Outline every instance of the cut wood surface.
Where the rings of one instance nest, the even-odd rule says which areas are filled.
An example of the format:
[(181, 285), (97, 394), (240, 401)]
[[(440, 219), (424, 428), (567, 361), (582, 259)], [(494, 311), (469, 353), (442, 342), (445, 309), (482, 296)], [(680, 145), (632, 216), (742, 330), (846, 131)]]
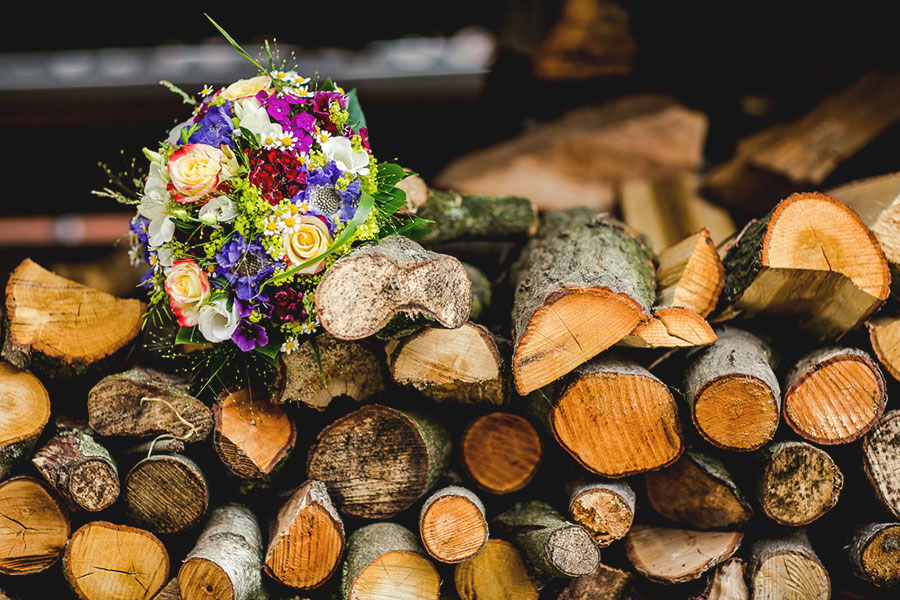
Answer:
[(11, 274), (6, 289), (6, 313), (4, 317), (8, 325), (1, 355), (15, 365), (55, 377), (77, 377), (106, 358), (108, 364), (136, 338), (140, 331), (146, 306), (138, 300), (121, 299), (63, 278), (51, 273), (29, 259), (25, 259)]
[(327, 581), (337, 570), (344, 553), (345, 533), (343, 523), (322, 482), (309, 479), (281, 506), (274, 523), (264, 561), (264, 568), (267, 574), (280, 583), (299, 589), (309, 589), (318, 587)]
[(179, 591), (177, 578), (173, 578), (163, 587), (157, 595), (153, 597), (153, 600), (181, 600), (180, 592)]
[(624, 540), (624, 547), (629, 559), (636, 570), (651, 580), (666, 584), (681, 583), (699, 578), (708, 570), (732, 556), (737, 550), (743, 538), (743, 533), (724, 531), (700, 531), (641, 525), (634, 525)]
[(471, 301), (471, 285), (464, 269), (456, 258), (427, 251), (415, 242), (402, 236), (391, 236), (376, 243), (360, 246), (338, 260), (324, 275), (317, 288), (315, 296), (317, 314), (324, 329), (339, 339), (359, 339), (375, 334), (396, 315), (421, 313), (445, 328), (457, 328), (468, 319)]
[(181, 597), (185, 600), (254, 600), (262, 595), (262, 535), (255, 517), (245, 505), (230, 503), (213, 510), (194, 546), (183, 562), (178, 573), (178, 580)]
[(494, 412), (474, 418), (463, 433), (460, 444), (461, 463), (466, 472), (479, 488), (494, 494), (506, 494), (521, 490), (533, 479), (543, 458), (543, 445), (535, 427), (525, 418), (511, 413)]
[(606, 547), (625, 536), (631, 527), (635, 511), (635, 494), (629, 485), (624, 482), (589, 480), (577, 480), (566, 486), (569, 499), (568, 513), (572, 521), (584, 527), (592, 536), (599, 547)]
[(804, 442), (776, 442), (762, 451), (766, 461), (760, 478), (758, 499), (762, 511), (775, 522), (787, 526), (799, 526), (811, 523), (833, 508), (837, 503), (843, 487), (843, 475), (832, 459), (826, 452)]
[(530, 198), (541, 211), (584, 205), (595, 210), (609, 210), (613, 205), (616, 183), (627, 178), (650, 177), (696, 169), (701, 163), (707, 128), (707, 117), (662, 96), (643, 95), (625, 97), (604, 105), (577, 109), (554, 121), (543, 123), (514, 138), (464, 156), (447, 165), (434, 181), (438, 187), (471, 194), (516, 195)]
[(660, 251), (657, 256), (657, 306), (669, 306), (686, 308), (703, 317), (709, 315), (715, 307), (724, 284), (725, 272), (709, 230), (704, 227)]
[(592, 574), (573, 579), (556, 600), (640, 600), (645, 597), (634, 590), (636, 578), (635, 574), (617, 569), (601, 563), (597, 570)]
[(762, 539), (753, 544), (750, 553), (748, 576), (753, 600), (776, 600), (789, 598), (799, 600), (828, 600), (831, 596), (831, 583), (829, 575), (810, 544), (805, 532), (799, 530), (782, 538)]
[(720, 564), (711, 572), (706, 588), (698, 600), (750, 600), (750, 591), (746, 581), (746, 564), (741, 558), (730, 558)]
[(484, 326), (468, 322), (455, 329), (426, 328), (399, 341), (388, 353), (388, 369), (394, 382), (399, 385), (413, 388), (435, 401), (453, 401), (466, 403), (485, 402), (498, 405), (506, 403), (509, 393), (509, 376), (495, 338)]
[(0, 479), (4, 478), (16, 464), (27, 458), (49, 420), (51, 407), (48, 393), (41, 381), (26, 370), (21, 369), (0, 359)]
[(886, 371), (896, 380), (900, 380), (900, 312), (894, 304), (867, 322), (870, 341), (877, 358)]
[(408, 508), (434, 486), (447, 468), (451, 446), (448, 432), (431, 417), (378, 405), (370, 405), (357, 410), (335, 421), (323, 429), (310, 449), (307, 464), (307, 476), (324, 482), (336, 506), (345, 515), (369, 519), (388, 518)]
[(506, 196), (493, 196), (462, 194), (450, 191), (432, 191), (425, 205), (417, 209), (416, 216), (435, 222), (432, 229), (420, 239), (421, 244), (426, 245), (463, 240), (486, 239), (492, 242), (501, 241), (505, 239), (524, 239), (533, 234), (537, 226), (537, 215), (534, 205), (528, 197)]
[(623, 346), (643, 348), (670, 348), (704, 346), (715, 342), (716, 336), (713, 329), (703, 317), (688, 309), (677, 307), (656, 307), (651, 310), (651, 319), (637, 325), (633, 331), (618, 343)]
[(619, 222), (588, 209), (571, 209), (547, 214), (534, 238), (526, 245), (511, 272), (511, 281), (515, 290), (513, 313), (514, 352), (512, 363), (513, 376), (519, 393), (524, 395), (556, 380), (626, 336), (641, 322), (648, 320), (655, 297), (654, 267), (649, 249)]
[(183, 456), (162, 454), (144, 458), (131, 469), (125, 478), (123, 498), (128, 513), (137, 524), (157, 533), (168, 534), (183, 532), (199, 524), (206, 513), (210, 501), (207, 482), (199, 466), (191, 459)]
[(367, 346), (358, 342), (339, 340), (325, 333), (302, 342), (291, 354), (280, 354), (278, 372), (274, 383), (272, 401), (278, 403), (295, 401), (317, 410), (323, 410), (328, 407), (332, 400), (340, 396), (347, 396), (359, 402), (364, 401), (386, 389), (379, 360)]
[(524, 560), (516, 547), (510, 542), (492, 538), (477, 556), (456, 566), (454, 577), (456, 591), (461, 600), (538, 600), (538, 591), (527, 570)]
[(683, 452), (683, 440), (675, 401), (666, 385), (634, 361), (605, 354), (579, 367), (561, 383), (552, 399), (548, 420), (552, 431), (560, 444), (588, 470), (605, 477), (618, 478), (663, 467), (674, 462)]
[(721, 318), (763, 316), (790, 318), (822, 339), (837, 338), (861, 324), (882, 304), (889, 294), (890, 274), (884, 254), (872, 233), (852, 210), (833, 198), (817, 193), (793, 194), (782, 201), (766, 217), (749, 223), (728, 250), (723, 261), (726, 272), (725, 284), (720, 300)]
[(112, 598), (124, 600), (150, 600), (161, 590), (168, 580), (170, 567), (169, 556), (163, 544), (152, 534), (144, 530), (102, 521), (94, 521), (83, 526), (73, 534), (66, 548), (63, 565), (66, 578), (78, 597), (84, 600), (108, 600)]
[(846, 548), (854, 573), (859, 577), (876, 585), (883, 586), (892, 585), (900, 581), (900, 523), (871, 523), (857, 527), (852, 534)]
[(341, 592), (342, 600), (380, 600), (389, 598), (393, 600), (438, 600), (440, 593), (440, 577), (434, 566), (421, 549), (414, 534), (400, 525), (392, 523), (375, 523), (356, 530), (349, 538), (347, 548), (347, 557), (344, 565)]
[(885, 380), (880, 370), (867, 353), (854, 348), (840, 347), (829, 347), (815, 350), (800, 358), (786, 377), (783, 404), (783, 412), (786, 423), (800, 436), (815, 443), (826, 445), (848, 443), (856, 440), (872, 428), (884, 412), (887, 399)]
[(717, 342), (690, 355), (684, 374), (684, 395), (690, 409), (692, 420), (699, 433), (713, 445), (729, 450), (746, 451), (758, 449), (772, 438), (778, 426), (781, 404), (781, 394), (778, 381), (773, 371), (773, 355), (771, 347), (758, 337), (746, 331), (730, 326), (716, 327)]
[(716, 458), (695, 450), (689, 450), (674, 464), (664, 469), (646, 474), (645, 479), (648, 499), (653, 509), (659, 514), (673, 521), (701, 529), (717, 529), (740, 528), (749, 520), (753, 513), (751, 505), (738, 488), (723, 464)]
[(862, 445), (864, 469), (880, 502), (893, 514), (895, 518), (900, 519), (900, 410), (893, 410), (885, 414), (876, 425), (863, 439)]
[(55, 495), (34, 477), (16, 477), (0, 483), (0, 575), (22, 575), (40, 572), (50, 567), (63, 555), (70, 532), (70, 523), (65, 507)]
[(483, 550), (488, 540), (489, 533), (484, 506), (479, 498), (468, 489), (458, 486), (448, 486), (437, 491), (424, 502), (419, 518), (419, 533), (425, 550), (435, 559), (444, 563), (457, 563), (473, 558)]
[(535, 570), (552, 577), (580, 577), (593, 573), (599, 565), (600, 557), (599, 549), (588, 531), (581, 526), (567, 521), (548, 503), (540, 501), (518, 502), (506, 511), (496, 516), (494, 520), (501, 537), (511, 537)]
[(221, 460), (231, 473), (243, 479), (259, 479), (271, 473), (287, 456), (293, 448), (297, 437), (296, 425), (280, 406), (271, 403), (266, 395), (256, 390), (246, 388), (230, 392), (223, 392), (213, 406), (214, 421), (213, 446)]
[(119, 474), (110, 452), (96, 440), (89, 429), (62, 429), (36, 452), (31, 461), (38, 471), (73, 509), (80, 509), (94, 512), (102, 510), (112, 505), (119, 496), (120, 488)]
[(123, 373), (107, 376), (95, 385), (88, 394), (87, 408), (91, 429), (103, 436), (150, 438), (167, 435), (189, 442), (201, 441), (208, 437), (213, 427), (212, 413), (204, 404), (189, 393), (187, 379), (151, 368), (136, 367)]

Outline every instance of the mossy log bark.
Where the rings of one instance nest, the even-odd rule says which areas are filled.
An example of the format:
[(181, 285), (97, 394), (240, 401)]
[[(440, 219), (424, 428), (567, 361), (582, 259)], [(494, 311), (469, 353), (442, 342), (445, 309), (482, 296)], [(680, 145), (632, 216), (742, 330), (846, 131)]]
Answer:
[(483, 550), (488, 540), (489, 532), (485, 508), (480, 499), (471, 491), (460, 486), (452, 485), (436, 491), (425, 501), (419, 515), (419, 533), (424, 546), (429, 555), (442, 563), (457, 563), (474, 558)]
[(862, 445), (864, 470), (879, 500), (896, 518), (900, 520), (900, 410), (894, 410), (886, 413), (863, 439)]
[(569, 500), (568, 513), (572, 521), (584, 527), (592, 536), (599, 547), (603, 548), (624, 537), (632, 526), (635, 510), (635, 493), (626, 482), (586, 480), (576, 480), (567, 485), (566, 489)]
[(194, 547), (181, 565), (178, 575), (180, 595), (185, 600), (252, 600), (262, 597), (265, 593), (262, 584), (262, 535), (254, 514), (244, 505), (232, 503), (214, 509), (200, 534)]
[(469, 278), (471, 285), (472, 298), (469, 318), (471, 321), (478, 322), (482, 316), (487, 312), (490, 307), (492, 300), (492, 284), (483, 271), (473, 265), (463, 262), (463, 266)]
[(795, 598), (799, 600), (828, 600), (831, 596), (831, 581), (828, 573), (816, 554), (803, 530), (798, 530), (782, 538), (765, 539), (755, 542), (751, 548), (748, 569), (748, 576), (753, 600), (772, 600), (780, 598)]
[(850, 537), (849, 543), (845, 548), (854, 572), (860, 578), (879, 586), (890, 586), (900, 581), (900, 523), (870, 523), (857, 527)]
[(308, 477), (324, 481), (338, 509), (345, 515), (368, 519), (388, 518), (408, 508), (436, 484), (448, 467), (451, 445), (449, 433), (432, 417), (379, 405), (370, 405), (353, 412), (333, 422), (321, 431), (309, 451), (307, 466)]
[(707, 571), (733, 555), (739, 547), (743, 538), (743, 533), (726, 531), (701, 531), (642, 525), (635, 525), (623, 541), (625, 550), (635, 569), (647, 578), (660, 583), (669, 584), (681, 583), (698, 579)]
[(826, 452), (804, 442), (776, 442), (765, 448), (761, 454), (765, 462), (759, 484), (758, 498), (761, 509), (770, 518), (781, 525), (790, 526), (802, 526), (814, 521), (836, 506), (842, 490), (844, 478), (838, 467)]
[(39, 437), (50, 418), (50, 399), (47, 391), (39, 379), (26, 370), (21, 369), (0, 359), (0, 438), (0, 480), (6, 477), (18, 464), (29, 456)]
[(120, 488), (119, 474), (112, 456), (106, 448), (96, 441), (90, 430), (84, 429), (62, 429), (34, 454), (32, 462), (39, 472), (67, 503), (73, 509), (79, 509), (95, 512), (103, 510), (113, 504), (119, 496)]
[(485, 239), (493, 241), (508, 239), (524, 239), (533, 234), (537, 226), (537, 214), (533, 203), (527, 198), (512, 196), (495, 196), (460, 194), (450, 191), (432, 191), (425, 205), (418, 208), (416, 212), (417, 216), (434, 221), (434, 228), (419, 240), (425, 245), (462, 240)]
[(206, 513), (210, 499), (207, 481), (199, 466), (192, 459), (177, 455), (154, 455), (143, 459), (130, 470), (124, 481), (123, 497), (128, 513), (136, 523), (157, 533), (170, 534), (186, 531), (199, 524)]
[(468, 319), (471, 302), (471, 285), (465, 270), (456, 258), (424, 250), (419, 244), (401, 236), (391, 236), (376, 243), (363, 245), (338, 260), (325, 274), (319, 284), (315, 296), (317, 313), (323, 328), (337, 338), (349, 340), (360, 339), (378, 333), (381, 328), (407, 330), (397, 325), (398, 321), (409, 321), (411, 316), (420, 314), (437, 325), (452, 329), (460, 326)]
[(700, 434), (713, 445), (729, 450), (748, 451), (760, 448), (772, 438), (778, 426), (781, 404), (781, 394), (778, 381), (773, 371), (774, 357), (771, 347), (765, 342), (749, 332), (732, 327), (716, 327), (717, 341), (710, 346), (696, 351), (690, 358), (684, 374), (684, 395), (690, 409), (693, 422)]
[(212, 415), (208, 407), (190, 394), (188, 381), (181, 377), (153, 369), (141, 367), (136, 367), (126, 372), (106, 377), (96, 384), (88, 394), (87, 409), (91, 428), (102, 436), (119, 437), (152, 438), (159, 436), (171, 436), (186, 442), (197, 442), (207, 438), (213, 427)]
[(786, 377), (783, 404), (783, 412), (786, 423), (800, 436), (815, 443), (826, 445), (849, 443), (859, 438), (872, 428), (883, 414), (887, 400), (885, 380), (880, 370), (867, 353), (854, 348), (838, 347), (816, 349), (800, 358)]
[(512, 363), (513, 376), (519, 393), (524, 395), (556, 380), (626, 336), (641, 322), (648, 320), (655, 297), (654, 267), (649, 249), (619, 222), (587, 209), (548, 212), (535, 235), (523, 250), (511, 273), (511, 281), (515, 290), (513, 313), (514, 353)]
[(56, 495), (35, 478), (22, 476), (0, 482), (0, 575), (25, 575), (44, 571), (52, 565), (62, 556), (71, 531), (69, 518), (65, 507)]
[(544, 574), (553, 577), (580, 577), (593, 573), (599, 565), (600, 552), (589, 532), (581, 526), (567, 521), (549, 504), (539, 501), (519, 502), (495, 518), (494, 523), (502, 536), (511, 536), (514, 541), (534, 568)]
[(528, 419), (508, 412), (494, 412), (474, 418), (463, 432), (460, 443), (460, 460), (465, 471), (479, 488), (493, 494), (505, 494), (519, 491), (531, 482), (537, 472), (543, 458), (543, 444), (537, 431)]

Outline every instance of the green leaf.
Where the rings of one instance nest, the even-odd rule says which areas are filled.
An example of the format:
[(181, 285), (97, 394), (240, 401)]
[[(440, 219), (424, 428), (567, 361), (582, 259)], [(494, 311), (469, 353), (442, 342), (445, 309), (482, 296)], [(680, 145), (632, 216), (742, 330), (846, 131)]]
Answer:
[(257, 67), (263, 72), (268, 73), (268, 71), (264, 68), (239, 45), (228, 33), (211, 18), (208, 14), (204, 13), (207, 18), (213, 25), (225, 38), (234, 49), (237, 52)]
[(348, 123), (353, 129), (357, 130), (362, 127), (366, 127), (366, 120), (359, 101), (356, 88), (354, 88), (347, 93), (348, 101), (348, 108), (349, 118)]
[(414, 174), (406, 171), (399, 165), (395, 163), (380, 163), (378, 167), (376, 178), (379, 184), (388, 187), (392, 187), (404, 179)]
[(267, 332), (269, 339), (267, 346), (257, 346), (255, 349), (256, 352), (264, 356), (270, 363), (276, 364), (281, 347), (284, 341), (283, 337), (277, 333), (271, 333)]
[(405, 191), (398, 188), (393, 188), (388, 192), (382, 193), (377, 195), (378, 203), (378, 210), (385, 216), (391, 215), (404, 208), (408, 205)]
[(336, 91), (337, 87), (329, 76), (322, 84), (319, 90), (324, 91)]
[(195, 327), (180, 327), (176, 335), (175, 342), (177, 344), (193, 344), (197, 345), (210, 343), (200, 332), (198, 327), (194, 326)]
[(431, 220), (423, 219), (419, 217), (413, 217), (399, 227), (388, 227), (383, 230), (384, 236), (399, 235), (403, 235), (414, 240), (418, 240), (434, 228), (435, 222)]

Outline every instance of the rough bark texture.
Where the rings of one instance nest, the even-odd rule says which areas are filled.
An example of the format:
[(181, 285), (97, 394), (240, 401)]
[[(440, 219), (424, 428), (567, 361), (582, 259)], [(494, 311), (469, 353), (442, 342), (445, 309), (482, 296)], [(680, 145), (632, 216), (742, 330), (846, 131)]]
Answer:
[(471, 302), (471, 285), (464, 269), (458, 260), (449, 256), (426, 251), (416, 243), (401, 236), (391, 236), (376, 243), (363, 245), (338, 260), (325, 274), (319, 284), (315, 295), (317, 313), (324, 329), (339, 339), (359, 339), (375, 334), (395, 316), (421, 313), (444, 327), (453, 328), (461, 326), (468, 318)]
[(471, 283), (472, 298), (469, 319), (477, 323), (481, 317), (490, 307), (492, 300), (492, 289), (490, 280), (487, 277), (479, 268), (467, 263), (462, 263)]
[(34, 454), (32, 463), (42, 475), (67, 503), (72, 508), (96, 512), (111, 506), (119, 496), (120, 488), (119, 475), (114, 461), (108, 450), (97, 442), (90, 431), (85, 429), (63, 429)]
[(70, 524), (66, 509), (56, 496), (36, 479), (29, 477), (16, 477), (0, 483), (0, 575), (22, 575), (40, 572), (50, 567), (62, 556), (70, 533)]
[(465, 471), (478, 487), (493, 494), (505, 494), (523, 489), (534, 477), (542, 460), (543, 450), (542, 441), (535, 428), (527, 419), (511, 413), (495, 412), (474, 418), (462, 434), (460, 445), (461, 462)]
[(868, 478), (872, 485), (879, 500), (896, 518), (900, 519), (900, 410), (894, 410), (886, 413), (869, 433), (863, 439), (862, 445), (863, 457), (863, 465)]
[(857, 527), (852, 534), (848, 544), (845, 548), (854, 572), (859, 577), (875, 585), (884, 586), (892, 585), (900, 581), (900, 523), (870, 523)]
[(650, 309), (655, 299), (655, 277), (651, 254), (648, 248), (619, 222), (587, 209), (572, 209), (548, 213), (536, 234), (525, 248), (510, 274), (515, 290), (513, 314), (514, 352), (512, 364), (514, 377), (519, 393), (524, 395), (557, 379), (624, 337), (640, 322), (648, 319)]
[(178, 573), (179, 591), (184, 600), (204, 599), (213, 600), (251, 600), (261, 597), (264, 592), (262, 585), (262, 536), (256, 518), (245, 505), (230, 503), (214, 509), (200, 534), (194, 547), (185, 559)]
[(416, 212), (417, 216), (434, 221), (434, 228), (419, 240), (425, 245), (462, 240), (485, 239), (496, 241), (506, 238), (525, 238), (534, 233), (537, 225), (537, 215), (533, 203), (527, 198), (512, 196), (492, 196), (461, 194), (448, 191), (434, 191), (424, 206), (418, 208)]
[(106, 377), (92, 388), (88, 396), (88, 414), (91, 428), (99, 434), (105, 436), (150, 438), (165, 435), (172, 436), (187, 442), (201, 441), (207, 438), (213, 427), (212, 415), (206, 406), (188, 393), (188, 384), (186, 379), (150, 368), (136, 367), (126, 372)]
[(447, 467), (451, 446), (448, 432), (432, 418), (379, 405), (365, 406), (323, 428), (310, 450), (307, 465), (307, 474), (311, 478), (323, 481), (339, 510), (346, 515), (373, 519), (390, 517), (409, 507), (436, 483)]
[(577, 480), (566, 487), (569, 500), (568, 513), (572, 521), (584, 527), (592, 536), (599, 547), (606, 547), (625, 536), (631, 527), (635, 511), (635, 493), (626, 482), (609, 482), (589, 480)]
[(886, 383), (880, 370), (867, 353), (854, 348), (830, 347), (815, 350), (801, 357), (786, 377), (783, 410), (785, 421), (800, 436), (813, 442), (826, 445), (848, 443), (854, 441), (871, 429), (882, 415), (887, 401)]
[(681, 583), (697, 579), (710, 569), (733, 555), (739, 547), (743, 537), (742, 532), (714, 531), (699, 531), (640, 525), (635, 525), (624, 540), (625, 551), (636, 570), (649, 579), (666, 584)]
[(273, 386), (273, 402), (280, 403), (296, 401), (316, 410), (325, 410), (335, 397), (348, 396), (359, 403), (384, 390), (385, 386), (380, 364), (375, 355), (366, 345), (358, 342), (338, 340), (325, 332), (312, 339), (306, 340), (295, 350), (289, 354), (280, 354), (278, 372)]
[(799, 600), (826, 600), (831, 597), (831, 583), (828, 573), (818, 558), (803, 530), (799, 530), (784, 537), (760, 540), (753, 544), (750, 553), (748, 576), (753, 600), (774, 600), (782, 598), (795, 598)]
[(803, 442), (778, 442), (767, 447), (762, 454), (766, 459), (759, 485), (759, 503), (764, 513), (779, 524), (787, 526), (799, 526), (809, 524), (823, 515), (837, 504), (843, 485), (843, 475), (828, 453)]
[(698, 598), (698, 600), (750, 600), (750, 591), (745, 577), (746, 564), (741, 558), (731, 558), (720, 564), (711, 574), (705, 590)]
[(588, 531), (579, 525), (568, 522), (547, 503), (539, 501), (529, 501), (516, 504), (508, 510), (497, 516), (494, 521), (501, 535), (511, 536), (533, 567), (542, 573), (554, 577), (580, 577), (593, 573), (599, 564), (600, 552)]
[(210, 501), (207, 482), (199, 466), (187, 457), (175, 455), (154, 455), (141, 460), (129, 472), (124, 481), (124, 501), (131, 518), (140, 525), (158, 533), (167, 534), (183, 532), (199, 524), (206, 513)]
[(484, 505), (474, 493), (465, 488), (453, 485), (441, 489), (432, 494), (424, 503), (419, 515), (419, 533), (425, 549), (436, 560), (446, 563), (456, 563), (473, 558), (483, 550), (488, 541), (489, 533)]
[(515, 546), (509, 542), (492, 538), (487, 543), (483, 551), (474, 558), (459, 564), (456, 568), (454, 576), (456, 590), (461, 600), (508, 600), (512, 598), (519, 600), (538, 600), (538, 591), (527, 570), (524, 560)]
[(778, 381), (773, 371), (773, 354), (771, 348), (759, 338), (745, 331), (732, 327), (716, 327), (717, 341), (709, 347), (697, 351), (690, 358), (684, 374), (684, 394), (691, 411), (692, 419), (697, 429), (706, 440), (720, 448), (743, 451), (758, 449), (771, 439), (777, 429), (781, 403), (781, 394)]
[(50, 400), (46, 389), (40, 381), (29, 372), (4, 361), (0, 360), (0, 434), (0, 481), (18, 464), (28, 456), (50, 418)]
[(627, 572), (605, 565), (601, 563), (595, 573), (572, 580), (559, 596), (557, 600), (641, 600), (645, 597), (638, 592), (635, 585), (636, 577), (633, 573)]

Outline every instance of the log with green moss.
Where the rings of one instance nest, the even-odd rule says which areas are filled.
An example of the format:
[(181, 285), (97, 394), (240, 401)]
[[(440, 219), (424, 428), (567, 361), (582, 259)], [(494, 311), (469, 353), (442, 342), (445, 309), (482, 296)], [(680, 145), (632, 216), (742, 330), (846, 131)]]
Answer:
[(492, 299), (492, 289), (491, 282), (481, 270), (473, 265), (464, 262), (463, 265), (470, 280), (471, 284), (472, 297), (469, 320), (477, 322), (483, 316), (490, 307)]
[(497, 196), (462, 194), (449, 191), (433, 191), (424, 206), (419, 207), (416, 212), (417, 216), (435, 222), (433, 229), (420, 239), (426, 245), (464, 240), (487, 239), (494, 241), (506, 239), (524, 239), (533, 234), (537, 225), (537, 215), (535, 207), (530, 199), (514, 196)]

